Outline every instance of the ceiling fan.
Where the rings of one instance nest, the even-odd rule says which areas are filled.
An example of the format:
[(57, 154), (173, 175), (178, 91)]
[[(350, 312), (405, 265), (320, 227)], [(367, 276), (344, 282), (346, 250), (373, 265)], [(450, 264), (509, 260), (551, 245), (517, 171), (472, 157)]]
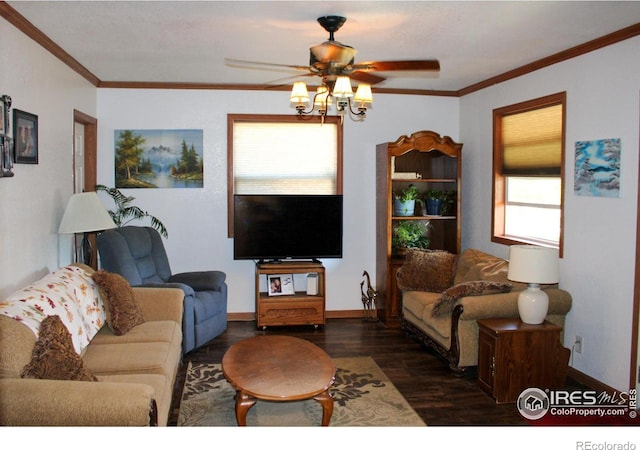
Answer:
[[(440, 67), (438, 60), (411, 60), (355, 62), (356, 49), (348, 45), (342, 44), (334, 39), (334, 34), (345, 23), (346, 17), (330, 15), (320, 17), (316, 20), (329, 34), (329, 39), (321, 44), (315, 45), (310, 48), (309, 66), (280, 64), (249, 61), (225, 58), (225, 63), (230, 66), (244, 68), (274, 68), (291, 69), (305, 73), (286, 78), (317, 76), (322, 79), (322, 84), (314, 98), (314, 104), (319, 107), (320, 114), (324, 115), (331, 96), (336, 97), (338, 112), (343, 112), (350, 103), (350, 99), (353, 95), (350, 83), (350, 79), (361, 83), (358, 88), (354, 100), (361, 103), (357, 112), (351, 112), (358, 116), (364, 116), (366, 109), (366, 104), (372, 102), (371, 86), (387, 79), (375, 72), (410, 71), (439, 71)], [(291, 101), (296, 103), (296, 109), (299, 114), (310, 114), (313, 110), (305, 112), (305, 103), (309, 101), (306, 85), (302, 82), (295, 82), (291, 96)]]
[(320, 17), (316, 20), (329, 34), (329, 39), (321, 44), (315, 45), (310, 48), (310, 61), (308, 66), (280, 64), (239, 60), (226, 58), (226, 63), (231, 66), (248, 67), (256, 68), (258, 66), (287, 68), (307, 72), (301, 76), (321, 76), (326, 83), (333, 82), (337, 76), (346, 75), (355, 80), (374, 85), (381, 82), (386, 78), (371, 72), (412, 71), (439, 71), (440, 67), (438, 60), (411, 60), (355, 62), (356, 48), (340, 43), (334, 39), (334, 34), (346, 21), (346, 17), (330, 15)]

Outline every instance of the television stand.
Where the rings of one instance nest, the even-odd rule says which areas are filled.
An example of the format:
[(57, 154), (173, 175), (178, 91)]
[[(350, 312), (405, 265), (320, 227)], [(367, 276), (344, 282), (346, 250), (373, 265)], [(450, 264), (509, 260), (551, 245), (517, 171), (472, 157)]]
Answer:
[[(325, 325), (325, 269), (322, 263), (318, 261), (279, 261), (277, 262), (260, 262), (256, 263), (255, 282), (256, 318), (257, 328), (264, 330), (268, 326), (313, 325), (317, 328), (320, 325)], [(269, 294), (269, 278), (275, 276), (285, 276), (289, 275), (292, 277), (297, 274), (315, 275), (315, 291), (310, 284), (303, 290), (297, 289), (291, 294), (282, 293), (274, 294)], [(262, 276), (266, 277), (267, 285), (267, 292), (260, 292), (260, 280)]]

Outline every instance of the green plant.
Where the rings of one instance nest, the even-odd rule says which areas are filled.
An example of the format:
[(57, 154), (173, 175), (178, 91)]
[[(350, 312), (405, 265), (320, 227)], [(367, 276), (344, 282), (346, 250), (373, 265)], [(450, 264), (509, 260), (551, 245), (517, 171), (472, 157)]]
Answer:
[(450, 208), (455, 204), (457, 194), (455, 190), (427, 190), (424, 195), (424, 199), (433, 200), (441, 200), (442, 204), (441, 209), (441, 213), (444, 214), (448, 213)]
[(436, 200), (443, 200), (446, 195), (446, 191), (436, 190), (427, 190), (424, 196), (425, 199)]
[(131, 204), (136, 197), (124, 195), (121, 191), (116, 188), (110, 188), (100, 184), (95, 186), (96, 191), (101, 191), (107, 193), (113, 200), (116, 207), (115, 211), (109, 210), (108, 211), (113, 220), (118, 227), (122, 227), (133, 220), (139, 220), (148, 217), (151, 221), (151, 226), (159, 232), (164, 238), (168, 237), (167, 229), (159, 219), (138, 207)]
[(421, 201), (420, 194), (419, 190), (415, 186), (411, 184), (405, 189), (404, 189), (398, 193), (394, 193), (394, 198), (395, 198), (401, 201), (407, 201), (412, 200)]
[(410, 220), (408, 221), (403, 221), (394, 228), (392, 239), (392, 251), (395, 255), (400, 249), (417, 248), (428, 248), (430, 241), (426, 233), (428, 229), (429, 223), (424, 221), (416, 221)]

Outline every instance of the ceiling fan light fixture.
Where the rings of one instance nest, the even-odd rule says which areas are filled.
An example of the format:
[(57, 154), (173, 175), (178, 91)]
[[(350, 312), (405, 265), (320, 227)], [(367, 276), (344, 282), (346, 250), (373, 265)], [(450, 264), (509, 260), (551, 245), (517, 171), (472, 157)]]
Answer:
[(326, 86), (321, 86), (317, 88), (317, 92), (314, 98), (314, 104), (320, 107), (325, 106), (325, 110), (327, 105), (332, 105), (331, 97), (329, 92), (329, 88)]
[(305, 83), (301, 81), (297, 81), (299, 82), (294, 82), (290, 97), (291, 103), (300, 104), (304, 104), (308, 103), (310, 99), (307, 88)]
[(354, 101), (363, 104), (372, 104), (373, 100), (372, 94), (371, 85), (366, 83), (359, 83), (354, 99)]
[(333, 90), (332, 95), (338, 99), (343, 99), (350, 98), (354, 96), (349, 77), (347, 76), (339, 76), (336, 80)]

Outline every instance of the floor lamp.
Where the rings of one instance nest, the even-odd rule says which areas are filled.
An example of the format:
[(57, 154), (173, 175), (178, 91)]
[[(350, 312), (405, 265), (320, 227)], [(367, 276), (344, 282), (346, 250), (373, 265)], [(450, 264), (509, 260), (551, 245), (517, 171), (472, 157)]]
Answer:
[[(88, 238), (88, 233), (114, 228), (116, 228), (116, 225), (95, 192), (86, 192), (82, 193), (74, 194), (69, 200), (58, 230), (58, 234), (74, 234), (83, 233), (82, 246), (81, 244), (82, 262), (90, 266), (92, 262), (92, 251), (90, 242)], [(77, 249), (76, 248), (76, 261), (79, 261)]]

